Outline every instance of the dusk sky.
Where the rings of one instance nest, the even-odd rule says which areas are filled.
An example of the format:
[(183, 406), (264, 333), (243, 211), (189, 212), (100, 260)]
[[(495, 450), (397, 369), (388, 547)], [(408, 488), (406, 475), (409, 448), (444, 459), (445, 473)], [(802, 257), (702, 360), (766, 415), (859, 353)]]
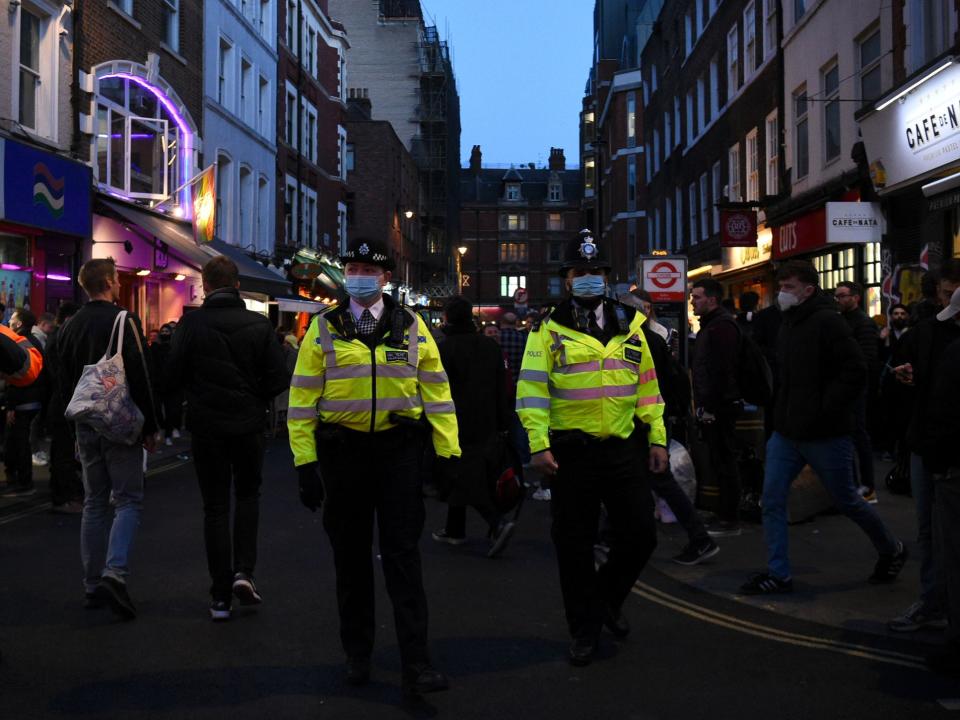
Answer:
[(578, 118), (592, 54), (592, 0), (486, 0), (478, 4), (461, 0), (422, 0), (427, 22), (435, 21), (442, 37), (450, 40), (461, 103), (461, 165), (467, 165), (472, 145), (481, 144), (484, 164), (546, 164), (551, 146), (564, 148), (568, 166), (578, 164)]

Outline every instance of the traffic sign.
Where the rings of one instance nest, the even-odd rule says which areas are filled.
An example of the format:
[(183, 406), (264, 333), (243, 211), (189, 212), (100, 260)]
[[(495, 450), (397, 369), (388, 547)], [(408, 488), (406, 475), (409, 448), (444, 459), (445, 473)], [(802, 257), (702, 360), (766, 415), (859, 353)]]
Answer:
[(641, 261), (641, 287), (648, 292), (654, 302), (684, 302), (686, 297), (686, 257), (644, 257)]

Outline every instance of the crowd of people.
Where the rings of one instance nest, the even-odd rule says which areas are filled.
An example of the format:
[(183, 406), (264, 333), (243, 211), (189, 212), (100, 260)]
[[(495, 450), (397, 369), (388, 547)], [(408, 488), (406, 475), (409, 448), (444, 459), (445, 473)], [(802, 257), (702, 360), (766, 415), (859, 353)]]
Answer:
[[(143, 507), (144, 453), (178, 438), (185, 421), (202, 498), (212, 620), (230, 620), (234, 602), (254, 606), (264, 601), (255, 581), (266, 416), (271, 405), (283, 404), (301, 503), (321, 512), (333, 551), (338, 613), (349, 684), (368, 683), (375, 631), (372, 546), (376, 524), (382, 568), (393, 609), (406, 693), (442, 691), (449, 681), (431, 662), (419, 543), (425, 520), (425, 476), (447, 506), (446, 523), (431, 536), (449, 546), (466, 543), (468, 507), (477, 512), (487, 529), (489, 558), (504, 553), (516, 529), (518, 477), (540, 485), (535, 494), (551, 501), (552, 531), (574, 666), (593, 662), (603, 627), (620, 639), (631, 633), (623, 602), (656, 546), (655, 493), (687, 532), (687, 544), (672, 560), (691, 566), (719, 556), (718, 539), (741, 534), (746, 490), (741, 473), (744, 444), (736, 423), (754, 405), (764, 410), (765, 446), (748, 450), (764, 458), (760, 510), (767, 563), (739, 587), (743, 594), (766, 595), (793, 591), (786, 506), (791, 483), (809, 465), (841, 511), (863, 531), (878, 553), (869, 583), (892, 583), (905, 565), (909, 551), (878, 513), (874, 449), (895, 458), (916, 504), (921, 571), (918, 601), (888, 624), (894, 632), (946, 627), (947, 644), (930, 662), (940, 669), (960, 670), (960, 459), (955, 449), (960, 383), (960, 261), (948, 261), (927, 282), (928, 296), (914, 307), (894, 305), (883, 328), (863, 312), (864, 289), (849, 281), (826, 293), (812, 264), (790, 260), (778, 267), (776, 302), (762, 310), (756, 293), (744, 294), (732, 309), (719, 282), (705, 277), (692, 284), (690, 302), (699, 324), (688, 367), (682, 366), (678, 329), (658, 319), (650, 295), (639, 289), (614, 301), (607, 283), (611, 268), (605, 250), (587, 233), (571, 239), (561, 269), (566, 297), (522, 322), (513, 311), (479, 329), (471, 302), (456, 296), (445, 304), (441, 332), (383, 292), (395, 268), (387, 250), (376, 240), (356, 239), (343, 254), (346, 298), (312, 318), (303, 337), (275, 330), (266, 316), (245, 309), (236, 265), (226, 257), (213, 258), (202, 270), (203, 306), (145, 336), (138, 318), (118, 306), (120, 283), (113, 260), (91, 260), (78, 275), (89, 302), (38, 319), (20, 307), (0, 330), (0, 370), (6, 382), (5, 495), (19, 498), (35, 492), (32, 475), (36, 438), (48, 433), (53, 509), (80, 513), (85, 606), (137, 617), (127, 585), (131, 549)], [(718, 491), (715, 514), (704, 516), (671, 470), (671, 439), (704, 446), (702, 467)], [(122, 360), (123, 376), (107, 368), (114, 358)], [(96, 367), (98, 391), (88, 391)], [(132, 427), (132, 442), (117, 434)]]

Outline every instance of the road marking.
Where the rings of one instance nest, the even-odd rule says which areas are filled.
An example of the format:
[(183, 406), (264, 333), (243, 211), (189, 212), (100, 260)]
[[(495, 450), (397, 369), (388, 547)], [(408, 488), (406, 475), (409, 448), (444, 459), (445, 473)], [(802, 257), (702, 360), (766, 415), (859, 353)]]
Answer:
[[(43, 512), (48, 511), (51, 507), (51, 502), (46, 502), (41, 504), (29, 507), (17, 513), (0, 518), (0, 525), (9, 524), (19, 519)], [(191, 460), (182, 460), (175, 463), (171, 463), (160, 467), (149, 470), (145, 473), (145, 479), (182, 466), (189, 463)]]
[(632, 592), (650, 601), (694, 618), (736, 631), (774, 641), (801, 647), (824, 650), (875, 661), (923, 670), (927, 670), (922, 657), (814, 636), (791, 632), (750, 622), (734, 616), (721, 613), (681, 599), (659, 590), (645, 583), (637, 581)]

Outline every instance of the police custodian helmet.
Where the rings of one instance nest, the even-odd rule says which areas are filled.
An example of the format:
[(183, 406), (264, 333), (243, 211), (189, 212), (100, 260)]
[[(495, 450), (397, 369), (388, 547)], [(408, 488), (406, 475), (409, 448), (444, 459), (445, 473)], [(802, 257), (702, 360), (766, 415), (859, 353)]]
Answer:
[(584, 229), (568, 242), (565, 253), (564, 260), (560, 268), (559, 274), (565, 277), (568, 270), (577, 268), (592, 269), (602, 269), (609, 272), (612, 268), (605, 252), (603, 252), (589, 229)]
[(381, 242), (365, 238), (356, 238), (348, 244), (346, 251), (340, 254), (340, 263), (357, 262), (380, 266), (384, 271), (391, 271), (395, 268), (395, 264), (386, 247)]

